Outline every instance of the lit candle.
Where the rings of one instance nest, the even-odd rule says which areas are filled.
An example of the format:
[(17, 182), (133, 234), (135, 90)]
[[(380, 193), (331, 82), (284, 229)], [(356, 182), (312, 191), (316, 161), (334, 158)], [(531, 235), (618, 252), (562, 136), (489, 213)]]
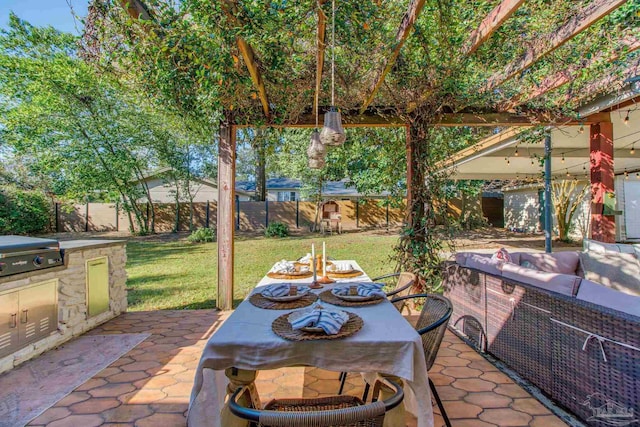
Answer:
[(311, 260), (313, 276), (313, 282), (315, 282), (317, 277), (316, 267), (315, 258), (315, 246), (316, 245), (312, 244), (311, 253)]
[(326, 277), (326, 245), (324, 241), (323, 242), (323, 277)]

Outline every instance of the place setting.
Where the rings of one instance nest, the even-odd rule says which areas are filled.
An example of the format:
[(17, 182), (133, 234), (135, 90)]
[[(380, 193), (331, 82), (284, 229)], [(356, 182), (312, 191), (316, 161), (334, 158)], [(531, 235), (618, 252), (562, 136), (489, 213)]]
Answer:
[(383, 284), (368, 282), (351, 282), (349, 283), (335, 286), (331, 289), (323, 291), (319, 294), (319, 298), (323, 301), (330, 304), (339, 306), (354, 307), (364, 306), (377, 304), (387, 299), (386, 293), (382, 290)]
[(267, 274), (268, 277), (274, 279), (292, 280), (301, 279), (305, 279), (313, 276), (313, 272), (309, 267), (292, 261), (288, 261), (283, 259), (275, 264)]
[(261, 287), (259, 292), (255, 292), (250, 296), (249, 301), (255, 306), (261, 308), (278, 310), (299, 308), (308, 306), (314, 303), (319, 298), (316, 294), (312, 292), (310, 286), (282, 282), (284, 283), (277, 283)]
[(359, 331), (362, 327), (364, 323), (362, 319), (357, 314), (330, 307), (326, 307), (319, 303), (315, 303), (314, 305), (308, 308), (299, 310), (284, 314), (275, 319), (272, 324), (272, 329), (275, 334), (287, 340), (296, 341), (323, 340), (331, 340), (348, 337)]

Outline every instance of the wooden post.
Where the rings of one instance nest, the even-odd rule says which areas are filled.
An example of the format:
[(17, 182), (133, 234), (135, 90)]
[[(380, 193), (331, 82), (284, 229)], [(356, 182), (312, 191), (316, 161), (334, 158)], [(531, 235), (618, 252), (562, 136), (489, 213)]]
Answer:
[(269, 222), (269, 208), (268, 201), (269, 200), (265, 199), (265, 228), (268, 228)]
[(89, 203), (90, 202), (86, 201), (85, 218), (85, 232), (88, 232), (89, 230)]
[(59, 225), (59, 202), (55, 202), (55, 230), (56, 232), (60, 232)]
[(356, 204), (355, 208), (356, 214), (356, 228), (359, 228), (359, 207), (360, 203), (359, 202), (359, 198), (356, 198)]
[(220, 125), (218, 163), (218, 199), (217, 222), (218, 258), (218, 285), (216, 307), (222, 310), (231, 310), (233, 306), (234, 279), (233, 275), (234, 259), (234, 220), (235, 172), (236, 129), (232, 124), (228, 114), (226, 120)]
[(240, 229), (240, 203), (239, 196), (236, 195), (235, 197), (236, 207), (236, 224), (235, 229), (238, 230)]
[(300, 200), (296, 199), (296, 228), (299, 228), (299, 201)]
[(604, 201), (607, 193), (614, 191), (613, 126), (611, 122), (601, 122), (590, 125), (591, 195), (592, 193), (591, 216), (591, 238), (598, 241), (611, 243), (615, 242), (615, 215), (604, 215)]
[(115, 204), (115, 231), (119, 231), (119, 204), (117, 201)]
[(205, 224), (206, 228), (210, 228), (210, 204), (209, 200), (207, 200), (206, 205)]

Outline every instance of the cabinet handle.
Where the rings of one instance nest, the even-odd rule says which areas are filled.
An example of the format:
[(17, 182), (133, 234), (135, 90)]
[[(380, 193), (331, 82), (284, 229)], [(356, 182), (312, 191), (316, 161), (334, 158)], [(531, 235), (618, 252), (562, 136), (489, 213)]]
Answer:
[(9, 316), (11, 316), (11, 319), (10, 328), (16, 328), (17, 326), (17, 313), (13, 313)]
[(27, 323), (28, 321), (28, 309), (24, 309), (23, 311), (22, 309), (23, 319), (21, 319), (21, 323)]

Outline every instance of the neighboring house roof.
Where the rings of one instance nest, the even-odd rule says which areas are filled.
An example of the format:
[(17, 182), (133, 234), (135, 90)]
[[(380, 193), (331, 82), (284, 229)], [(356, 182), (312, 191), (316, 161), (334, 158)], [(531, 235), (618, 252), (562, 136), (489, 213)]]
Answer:
[[(267, 190), (299, 190), (301, 186), (301, 181), (296, 179), (286, 178), (269, 178), (266, 183)], [(236, 191), (255, 192), (256, 187), (256, 183), (253, 181), (236, 181)]]
[[(153, 178), (157, 178), (172, 171), (172, 167), (163, 167), (150, 172), (143, 176), (143, 181), (147, 181)], [(217, 182), (208, 178), (204, 177), (203, 178), (193, 177), (191, 181), (199, 183), (203, 185), (211, 187), (217, 189)], [(255, 187), (252, 191), (242, 189), (242, 188), (239, 189), (236, 183), (236, 193), (249, 197), (250, 197), (255, 190)], [(166, 178), (170, 178), (168, 174)]]
[[(344, 179), (340, 181), (329, 181), (324, 184), (322, 194), (326, 196), (341, 197), (359, 197), (364, 196), (354, 188), (347, 185), (348, 180)], [(266, 183), (267, 191), (299, 191), (303, 185), (300, 180), (288, 178), (270, 178)], [(236, 181), (236, 191), (255, 192), (255, 181)], [(381, 194), (371, 196), (388, 196), (390, 192), (382, 192)]]

